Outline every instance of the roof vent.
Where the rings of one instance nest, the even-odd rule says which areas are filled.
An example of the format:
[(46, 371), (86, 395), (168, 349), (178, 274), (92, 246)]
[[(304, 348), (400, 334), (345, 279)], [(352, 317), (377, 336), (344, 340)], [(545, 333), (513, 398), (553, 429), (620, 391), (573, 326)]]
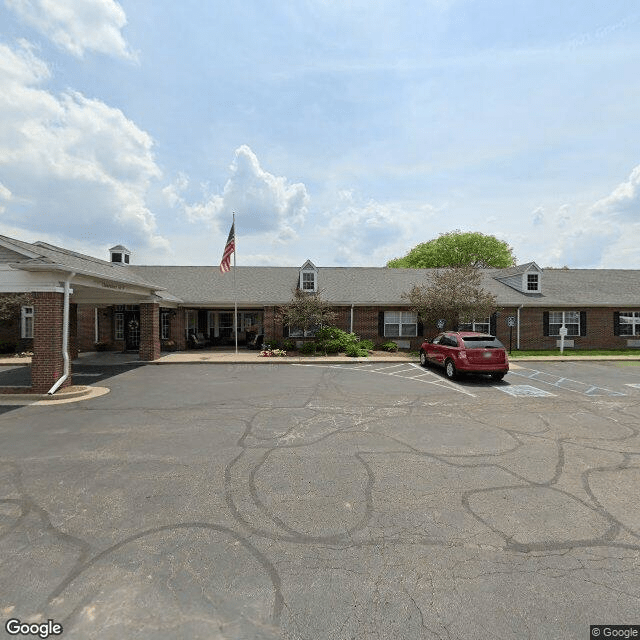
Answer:
[(116, 245), (110, 249), (110, 262), (112, 263), (129, 264), (131, 252), (127, 248), (122, 245)]

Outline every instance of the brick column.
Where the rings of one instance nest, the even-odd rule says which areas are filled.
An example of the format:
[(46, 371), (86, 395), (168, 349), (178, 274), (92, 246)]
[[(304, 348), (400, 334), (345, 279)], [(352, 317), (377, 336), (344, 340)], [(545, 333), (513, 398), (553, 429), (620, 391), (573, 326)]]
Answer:
[[(62, 375), (64, 370), (64, 362), (62, 354), (62, 334), (64, 297), (62, 293), (44, 292), (35, 292), (34, 297), (34, 327), (33, 354), (31, 370), (32, 390), (36, 393), (46, 393)], [(71, 374), (61, 387), (62, 388), (71, 385)]]
[(140, 305), (140, 339), (139, 356), (141, 360), (151, 361), (159, 359), (161, 355), (161, 347), (159, 333), (159, 304), (155, 303), (145, 303)]
[(178, 350), (185, 350), (187, 346), (186, 343), (186, 335), (185, 309), (179, 308), (172, 311), (172, 316), (170, 321), (171, 325), (170, 333), (171, 339), (175, 341)]
[(79, 354), (78, 323), (78, 305), (74, 303), (69, 305), (69, 356), (71, 360), (77, 359)]

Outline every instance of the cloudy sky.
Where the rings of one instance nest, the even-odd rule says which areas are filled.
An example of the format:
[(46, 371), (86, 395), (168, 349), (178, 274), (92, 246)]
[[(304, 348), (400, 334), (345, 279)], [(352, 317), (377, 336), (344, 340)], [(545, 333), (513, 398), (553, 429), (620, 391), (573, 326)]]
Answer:
[(235, 211), (239, 265), (300, 265), (309, 258), (318, 266), (381, 266), (417, 244), (454, 229), (492, 233), (512, 245), (519, 263), (534, 260), (543, 266), (640, 268), (640, 5), (634, 0), (313, 0), (220, 2), (145, 0), (0, 0), (0, 233), (29, 241), (44, 240), (103, 258), (113, 244), (126, 244), (138, 264), (218, 264)]

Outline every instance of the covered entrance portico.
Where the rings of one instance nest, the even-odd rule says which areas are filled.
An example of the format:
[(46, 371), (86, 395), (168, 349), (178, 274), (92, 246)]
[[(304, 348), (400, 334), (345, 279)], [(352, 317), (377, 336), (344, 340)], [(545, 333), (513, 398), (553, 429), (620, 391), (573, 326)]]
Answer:
[(0, 236), (0, 294), (28, 293), (32, 301), (33, 333), (33, 353), (31, 369), (31, 391), (35, 393), (52, 393), (72, 383), (71, 361), (77, 354), (77, 305), (126, 305), (138, 311), (129, 315), (129, 345), (137, 344), (141, 360), (154, 360), (160, 358), (159, 307), (168, 303), (162, 298), (162, 288), (146, 282), (121, 265), (114, 265), (43, 243), (29, 244)]
[[(203, 335), (211, 346), (229, 346), (235, 344), (234, 329), (234, 308), (227, 308), (201, 309), (185, 309), (185, 329), (187, 341), (191, 334)], [(237, 318), (238, 344), (244, 345), (257, 335), (263, 333), (264, 311), (259, 308), (248, 308), (246, 309), (238, 309)]]

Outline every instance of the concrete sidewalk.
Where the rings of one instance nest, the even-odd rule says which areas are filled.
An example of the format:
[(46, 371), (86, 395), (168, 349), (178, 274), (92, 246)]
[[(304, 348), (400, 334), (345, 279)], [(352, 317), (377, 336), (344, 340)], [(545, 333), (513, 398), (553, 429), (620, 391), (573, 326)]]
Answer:
[[(71, 365), (99, 365), (106, 366), (136, 364), (166, 365), (164, 364), (246, 364), (335, 363), (364, 362), (417, 362), (417, 357), (406, 352), (392, 353), (378, 351), (374, 352), (368, 357), (357, 358), (334, 354), (327, 356), (305, 356), (295, 355), (283, 357), (260, 357), (259, 352), (240, 348), (237, 353), (232, 349), (223, 349), (211, 350), (204, 349), (168, 353), (164, 351), (159, 360), (153, 361), (142, 361), (136, 353), (108, 352), (83, 352)], [(537, 361), (541, 362), (596, 361), (640, 361), (640, 352), (628, 355), (581, 356), (573, 354), (546, 356), (527, 356), (519, 357), (514, 354), (510, 355), (510, 361), (515, 363)], [(2, 357), (0, 361), (0, 366), (21, 366), (30, 365), (31, 357)]]

